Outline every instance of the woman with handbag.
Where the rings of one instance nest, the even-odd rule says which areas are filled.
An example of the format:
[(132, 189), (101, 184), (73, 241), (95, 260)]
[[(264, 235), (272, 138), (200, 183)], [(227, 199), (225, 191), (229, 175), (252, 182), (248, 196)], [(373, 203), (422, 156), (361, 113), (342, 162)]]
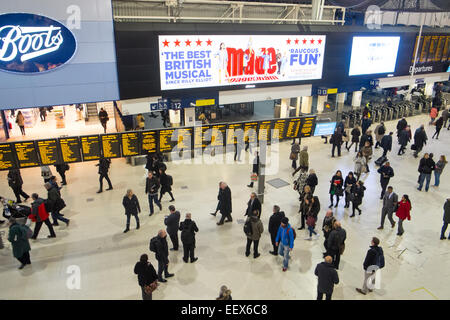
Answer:
[(153, 266), (148, 260), (148, 254), (144, 254), (140, 256), (140, 261), (136, 263), (134, 268), (134, 272), (138, 277), (138, 282), (142, 292), (142, 300), (152, 300), (152, 292), (157, 289), (158, 283), (157, 281), (158, 277), (156, 271)]
[(299, 159), (298, 158), (300, 151), (300, 145), (297, 143), (296, 143), (292, 145), (291, 150), (290, 156), (290, 160), (292, 160), (292, 168), (295, 170), (297, 167), (297, 163), (295, 162)]
[(311, 240), (312, 238), (312, 234), (314, 234), (316, 238), (314, 239), (318, 239), (319, 235), (314, 229), (315, 229), (318, 214), (320, 210), (320, 205), (319, 200), (317, 196), (308, 195), (305, 198), (306, 223), (308, 227), (309, 235), (309, 237), (306, 237), (305, 240)]
[(359, 214), (360, 216), (362, 212), (358, 206), (362, 204), (362, 200), (364, 196), (364, 190), (367, 190), (364, 186), (362, 181), (358, 180), (354, 186), (353, 186), (351, 191), (352, 205), (352, 215), (349, 217), (354, 217), (355, 215), (355, 210), (358, 210)]
[(403, 195), (400, 202), (398, 203), (398, 207), (396, 211), (396, 215), (399, 219), (398, 226), (398, 231), (397, 235), (401, 237), (404, 232), (403, 225), (403, 221), (407, 219), (411, 220), (410, 212), (412, 208), (410, 200), (408, 195)]
[(345, 199), (345, 204), (344, 208), (349, 208), (349, 207), (351, 200), (351, 190), (354, 185), (355, 185), (357, 180), (356, 179), (353, 174), (354, 173), (350, 171), (345, 179), (344, 183)]
[(355, 176), (356, 174), (356, 178), (358, 181), (361, 175), (361, 174), (366, 172), (366, 160), (361, 151), (359, 151), (356, 156), (354, 160), (355, 165), (354, 170)]
[(312, 196), (312, 191), (310, 186), (308, 185), (304, 185), (303, 190), (300, 194), (299, 201), (300, 199), (300, 207), (299, 212), (301, 215), (301, 225), (302, 226), (297, 229), (300, 230), (305, 229), (305, 226), (306, 214), (308, 210), (308, 204), (306, 204), (306, 199), (310, 196)]
[(342, 172), (339, 170), (337, 170), (336, 174), (332, 177), (329, 191), (331, 204), (330, 204), (329, 208), (333, 208), (333, 199), (335, 195), (337, 199), (337, 201), (335, 207), (335, 209), (338, 205), (339, 201), (339, 197), (343, 195), (343, 185), (344, 181), (342, 177)]

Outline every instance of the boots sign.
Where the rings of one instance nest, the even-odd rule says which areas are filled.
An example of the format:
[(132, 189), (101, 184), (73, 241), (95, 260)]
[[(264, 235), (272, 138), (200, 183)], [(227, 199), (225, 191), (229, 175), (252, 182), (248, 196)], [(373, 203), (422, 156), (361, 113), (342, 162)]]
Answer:
[(75, 38), (72, 32), (61, 23), (50, 18), (34, 14), (19, 13), (0, 14), (0, 70), (11, 72), (27, 74), (46, 72), (60, 67), (69, 61), (75, 55), (77, 44)]

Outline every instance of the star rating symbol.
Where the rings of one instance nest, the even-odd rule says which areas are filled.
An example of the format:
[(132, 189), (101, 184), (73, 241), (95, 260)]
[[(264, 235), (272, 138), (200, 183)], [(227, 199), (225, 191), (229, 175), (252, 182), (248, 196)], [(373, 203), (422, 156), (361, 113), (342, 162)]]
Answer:
[(289, 38), (287, 41), (287, 44), (290, 44), (291, 42), (291, 40)]
[(302, 41), (304, 45), (305, 44), (307, 43), (307, 39), (303, 39)]
[(206, 42), (208, 46), (211, 46), (212, 44), (212, 42), (209, 38)]
[(312, 39), (310, 40), (311, 44), (314, 44), (314, 41), (316, 40)]
[(164, 42), (163, 40), (164, 47), (168, 47), (168, 46), (170, 42), (169, 43), (166, 39)]
[(180, 42), (181, 43), (178, 39), (174, 42), (175, 44), (175, 46), (180, 46)]
[(298, 44), (299, 43), (299, 39), (295, 39), (295, 44)]
[(192, 42), (193, 41), (187, 40), (186, 41), (185, 40), (186, 46), (190, 46)]
[(320, 45), (322, 41), (322, 39), (319, 39), (318, 42)]
[(201, 46), (202, 41), (199, 39), (196, 41), (197, 46)]

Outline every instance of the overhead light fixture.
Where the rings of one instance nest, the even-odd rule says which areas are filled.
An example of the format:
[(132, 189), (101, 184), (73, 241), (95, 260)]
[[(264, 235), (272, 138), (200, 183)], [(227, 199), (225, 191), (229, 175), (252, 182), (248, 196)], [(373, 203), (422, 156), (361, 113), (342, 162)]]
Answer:
[(387, 77), (393, 77), (395, 75), (393, 74), (388, 74)]
[(255, 85), (246, 85), (245, 88), (255, 88)]

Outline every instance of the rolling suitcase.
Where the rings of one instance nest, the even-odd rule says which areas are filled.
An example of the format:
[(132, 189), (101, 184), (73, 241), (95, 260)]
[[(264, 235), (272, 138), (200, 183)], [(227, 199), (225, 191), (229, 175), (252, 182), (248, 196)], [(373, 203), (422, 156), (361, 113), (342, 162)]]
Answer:
[(375, 163), (377, 166), (381, 166), (387, 161), (388, 161), (387, 157), (383, 156), (382, 156), (376, 160)]

